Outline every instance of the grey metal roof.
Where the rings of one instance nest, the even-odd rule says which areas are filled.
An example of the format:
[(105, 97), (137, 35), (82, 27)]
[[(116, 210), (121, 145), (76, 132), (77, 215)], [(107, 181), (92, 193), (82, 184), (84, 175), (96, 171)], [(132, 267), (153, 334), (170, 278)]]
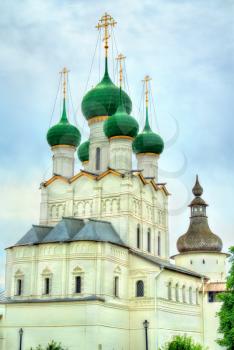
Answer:
[(32, 225), (32, 227), (16, 244), (16, 245), (35, 244), (41, 242), (52, 229), (53, 227), (48, 226), (36, 225)]
[(125, 245), (114, 228), (110, 222), (106, 221), (90, 219), (86, 220), (70, 217), (64, 217), (58, 224), (53, 227), (36, 225), (33, 225), (31, 229), (17, 242), (15, 246), (25, 245), (40, 244), (52, 242), (60, 242), (83, 241), (93, 241), (108, 242), (119, 245), (124, 246)]
[(123, 241), (121, 239), (118, 234), (115, 230), (110, 222), (91, 219), (89, 219), (89, 220), (86, 224), (73, 238), (73, 240), (82, 240), (101, 241), (115, 243), (120, 245), (124, 245)]
[(170, 270), (185, 274), (200, 278), (203, 278), (201, 277), (208, 279), (208, 277), (188, 269), (180, 267), (169, 262), (165, 260), (152, 256), (145, 254), (141, 252), (135, 251), (137, 250), (130, 249), (130, 252), (135, 255), (145, 259), (156, 264), (162, 268), (169, 270)]
[(6, 301), (7, 300), (5, 296), (5, 291), (1, 291), (0, 294), (0, 303)]
[(49, 234), (41, 241), (44, 242), (50, 242), (63, 241), (72, 240), (73, 238), (80, 230), (85, 224), (84, 220), (80, 219), (65, 217), (49, 232)]

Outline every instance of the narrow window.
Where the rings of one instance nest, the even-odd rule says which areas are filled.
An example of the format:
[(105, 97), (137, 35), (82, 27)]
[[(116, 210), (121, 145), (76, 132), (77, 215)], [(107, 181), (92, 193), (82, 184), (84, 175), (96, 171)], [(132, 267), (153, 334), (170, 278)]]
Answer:
[(138, 280), (140, 281), (137, 281), (136, 286), (136, 297), (143, 297), (144, 295), (144, 282), (142, 280)]
[(149, 227), (147, 234), (147, 248), (148, 252), (151, 252), (151, 231)]
[(140, 226), (138, 223), (137, 228), (137, 248), (140, 248), (140, 244), (141, 246), (140, 241)]
[(75, 279), (75, 293), (81, 293), (81, 276), (76, 276)]
[(186, 290), (184, 285), (182, 288), (182, 297), (183, 303), (186, 303)]
[(161, 256), (161, 234), (159, 231), (158, 236), (158, 256)]
[(189, 303), (192, 304), (193, 302), (192, 288), (191, 286), (189, 289)]
[(172, 300), (172, 284), (170, 281), (168, 284), (168, 300)]
[(50, 293), (50, 278), (48, 277), (47, 276), (44, 280), (44, 294), (47, 295)]
[(119, 278), (120, 277), (116, 276), (114, 278), (114, 295), (115, 297), (119, 297)]
[(96, 149), (96, 170), (100, 170), (100, 166), (101, 156), (101, 151), (99, 147), (97, 148)]
[(175, 290), (176, 294), (175, 292), (176, 296), (176, 301), (179, 302), (179, 286), (177, 282), (176, 287), (176, 292)]
[(202, 263), (205, 264), (205, 260), (203, 259)]
[(193, 263), (193, 261), (191, 259), (190, 262), (191, 266)]
[(20, 296), (18, 295), (22, 295), (22, 279), (17, 279), (16, 294), (16, 295)]

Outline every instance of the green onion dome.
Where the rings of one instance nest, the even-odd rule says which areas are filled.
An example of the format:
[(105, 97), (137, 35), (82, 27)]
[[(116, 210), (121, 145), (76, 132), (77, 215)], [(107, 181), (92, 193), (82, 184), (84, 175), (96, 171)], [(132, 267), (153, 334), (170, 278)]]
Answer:
[(66, 107), (66, 103), (64, 98), (63, 103), (63, 110), (60, 122), (50, 128), (47, 133), (47, 140), (50, 146), (63, 145), (68, 145), (76, 147), (79, 145), (81, 137), (79, 130), (74, 126), (70, 124), (67, 118)]
[(84, 142), (79, 146), (77, 154), (78, 154), (78, 157), (81, 162), (89, 161), (89, 147), (90, 143), (88, 139), (87, 141)]
[(142, 132), (138, 134), (133, 142), (133, 149), (134, 153), (138, 154), (139, 153), (150, 153), (161, 154), (164, 148), (164, 143), (162, 138), (157, 134), (152, 131), (150, 125), (149, 126), (148, 112), (148, 108), (146, 108), (146, 121), (145, 126)]
[(120, 97), (121, 101), (119, 104), (117, 111), (105, 121), (104, 126), (104, 132), (107, 137), (110, 138), (114, 136), (124, 136), (135, 137), (137, 134), (139, 127), (137, 121), (131, 116), (126, 112), (126, 109), (123, 103), (122, 96), (122, 90), (120, 90)]
[[(116, 111), (118, 107), (119, 103), (119, 89), (112, 81), (109, 76), (108, 71), (107, 60), (106, 58), (105, 65), (105, 72), (103, 78), (100, 83), (96, 85), (96, 87), (87, 92), (82, 101), (82, 111), (86, 119), (89, 120), (94, 117), (101, 116), (109, 116), (113, 115)], [(122, 95), (123, 103), (126, 109), (127, 113), (130, 113), (132, 108), (132, 103), (130, 98), (123, 90)]]

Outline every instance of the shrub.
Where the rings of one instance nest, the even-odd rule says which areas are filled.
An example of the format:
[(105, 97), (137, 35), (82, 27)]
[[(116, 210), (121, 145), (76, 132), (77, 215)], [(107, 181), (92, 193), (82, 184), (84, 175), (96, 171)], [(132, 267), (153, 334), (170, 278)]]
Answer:
[(219, 294), (219, 300), (223, 302), (220, 310), (218, 314), (219, 318), (219, 331), (222, 335), (222, 338), (217, 341), (219, 345), (223, 346), (228, 350), (234, 350), (234, 246), (230, 248), (231, 258), (230, 256), (231, 268), (227, 280), (227, 288), (226, 292)]
[(29, 350), (66, 350), (66, 348), (65, 348), (60, 344), (62, 343), (56, 343), (55, 341), (51, 341), (45, 348), (40, 345), (39, 345), (35, 348), (34, 349), (32, 348)]
[(183, 336), (174, 336), (171, 341), (170, 341), (160, 350), (205, 350), (202, 345), (199, 344), (195, 344), (191, 337)]

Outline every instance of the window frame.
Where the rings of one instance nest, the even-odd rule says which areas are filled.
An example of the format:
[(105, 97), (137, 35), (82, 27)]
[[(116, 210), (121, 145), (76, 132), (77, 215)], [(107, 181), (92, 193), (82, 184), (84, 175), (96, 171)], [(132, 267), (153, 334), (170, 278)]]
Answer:
[(144, 297), (145, 295), (145, 285), (143, 280), (137, 280), (135, 286), (136, 290), (135, 291), (135, 296), (138, 298)]

